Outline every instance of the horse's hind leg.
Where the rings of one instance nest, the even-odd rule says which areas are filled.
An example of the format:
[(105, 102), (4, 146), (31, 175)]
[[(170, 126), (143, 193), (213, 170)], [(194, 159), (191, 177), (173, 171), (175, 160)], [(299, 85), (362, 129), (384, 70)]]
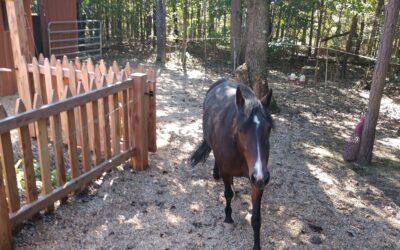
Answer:
[(231, 186), (233, 183), (233, 177), (229, 176), (230, 177), (223, 177), (224, 184), (225, 186), (225, 190), (224, 194), (226, 199), (226, 203), (225, 212), (226, 216), (224, 222), (227, 223), (233, 223), (232, 214), (231, 201), (233, 197), (234, 194)]
[(213, 177), (215, 180), (219, 180), (220, 178), (220, 172), (216, 162), (215, 162), (213, 170)]

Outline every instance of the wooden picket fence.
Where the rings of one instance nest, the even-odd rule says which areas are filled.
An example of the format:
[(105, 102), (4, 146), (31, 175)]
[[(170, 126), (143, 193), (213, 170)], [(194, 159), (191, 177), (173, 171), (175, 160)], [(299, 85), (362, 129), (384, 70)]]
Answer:
[[(84, 63), (78, 59), (71, 61), (66, 57), (59, 61), (53, 56), (49, 60), (40, 55), (39, 59), (34, 58), (26, 67), (33, 80), (34, 100), (32, 104), (26, 105), (26, 100), (18, 99), (16, 106), (16, 115), (8, 116), (0, 103), (0, 249), (12, 249), (12, 229), (29, 219), (36, 217), (43, 210), (50, 212), (54, 209), (54, 203), (59, 200), (63, 202), (72, 193), (77, 193), (104, 173), (126, 162), (130, 163), (138, 170), (145, 170), (148, 165), (148, 152), (156, 152), (155, 89), (155, 73), (154, 68), (141, 66), (135, 74), (128, 63), (122, 70), (115, 62), (108, 70), (103, 60), (94, 65), (90, 58)], [(21, 156), (25, 187), (21, 194), (18, 188), (11, 131), (18, 130), (18, 140)], [(33, 143), (37, 149), (37, 161), (40, 167), (41, 191), (39, 196), (34, 169)], [(51, 174), (52, 168), (55, 169), (56, 185), (52, 185)], [(25, 205), (21, 206), (22, 195)], [(34, 107), (27, 111), (26, 106)], [(54, 164), (49, 160), (54, 157)], [(67, 175), (71, 177), (67, 182)], [(51, 151), (49, 145), (53, 145)]]

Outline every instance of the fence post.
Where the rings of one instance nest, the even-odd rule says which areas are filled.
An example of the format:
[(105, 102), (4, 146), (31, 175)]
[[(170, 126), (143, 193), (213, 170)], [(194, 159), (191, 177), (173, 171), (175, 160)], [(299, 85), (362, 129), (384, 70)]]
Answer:
[[(4, 175), (4, 179), (6, 187), (6, 191), (8, 199), (8, 204), (11, 212), (16, 212), (20, 207), (20, 200), (17, 183), (16, 172), (14, 166), (14, 159), (13, 150), (10, 132), (5, 132), (7, 133), (0, 134), (0, 164), (2, 165), (2, 169), (0, 169)], [(0, 120), (7, 117), (7, 113), (2, 105), (0, 105)]]
[(133, 125), (134, 131), (134, 138), (132, 138), (135, 147), (134, 168), (137, 170), (145, 170), (148, 166), (148, 101), (148, 95), (146, 95), (147, 89), (146, 85), (147, 83), (147, 78), (146, 74), (142, 73), (135, 73), (131, 75), (134, 81), (133, 91), (134, 89), (133, 98), (133, 115), (131, 112), (131, 125)]
[(2, 171), (2, 167), (1, 165), (0, 167), (0, 249), (2, 249), (7, 250), (12, 249), (12, 236), (11, 225), (9, 217), (9, 211), (6, 199), (5, 188), (3, 180)]
[(325, 73), (325, 88), (327, 87), (328, 71), (328, 67), (329, 51), (327, 46), (326, 49), (326, 63), (325, 68), (326, 66)]
[(25, 14), (24, 8), (22, 0), (6, 0), (6, 5), (10, 34), (11, 42), (13, 46), (11, 46), (14, 60), (14, 64), (16, 69), (17, 83), (19, 96), (23, 99), (25, 106), (29, 111), (32, 107), (32, 101), (33, 87), (30, 82), (27, 68), (26, 59), (32, 56), (32, 46), (30, 46), (26, 29), (26, 25)]
[(149, 102), (148, 129), (148, 150), (151, 152), (156, 152), (157, 150), (156, 124), (156, 73), (153, 67), (151, 67), (147, 69), (148, 81)]

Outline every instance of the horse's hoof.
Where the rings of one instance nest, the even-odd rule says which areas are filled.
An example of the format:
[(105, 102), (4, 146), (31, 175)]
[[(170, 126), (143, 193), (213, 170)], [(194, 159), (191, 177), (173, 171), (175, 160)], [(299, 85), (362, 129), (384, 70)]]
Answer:
[(257, 247), (255, 246), (254, 245), (253, 250), (261, 250), (261, 247)]
[(224, 221), (224, 223), (231, 224), (235, 223), (234, 222), (232, 218), (230, 218), (226, 217)]

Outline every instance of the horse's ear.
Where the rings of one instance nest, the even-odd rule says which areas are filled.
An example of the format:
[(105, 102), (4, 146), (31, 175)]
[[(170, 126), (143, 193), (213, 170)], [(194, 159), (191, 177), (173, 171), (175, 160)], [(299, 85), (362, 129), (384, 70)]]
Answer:
[(271, 102), (272, 98), (272, 94), (273, 92), (271, 88), (268, 93), (263, 97), (261, 98), (261, 102), (263, 106), (268, 108)]
[(242, 108), (244, 106), (245, 102), (245, 100), (242, 94), (242, 92), (240, 88), (240, 86), (237, 87), (236, 96), (236, 106), (238, 110)]

